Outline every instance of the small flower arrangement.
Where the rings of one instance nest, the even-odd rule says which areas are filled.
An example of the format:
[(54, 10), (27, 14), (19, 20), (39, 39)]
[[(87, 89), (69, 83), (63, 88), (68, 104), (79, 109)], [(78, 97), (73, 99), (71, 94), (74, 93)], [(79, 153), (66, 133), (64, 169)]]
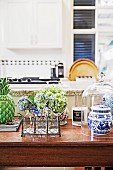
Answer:
[(40, 110), (44, 110), (42, 109), (47, 108), (51, 111), (55, 113), (61, 113), (66, 109), (67, 103), (67, 99), (65, 95), (65, 92), (62, 90), (56, 87), (52, 86), (53, 87), (44, 88), (44, 89), (39, 91), (36, 95), (34, 99), (35, 102), (37, 106)]
[(27, 134), (32, 135), (45, 134), (49, 135), (54, 134), (61, 136), (60, 129), (60, 116), (62, 115), (62, 120), (64, 120), (67, 115), (63, 116), (62, 113), (65, 111), (67, 104), (67, 99), (65, 95), (65, 92), (62, 90), (53, 86), (52, 87), (46, 88), (37, 92), (38, 93), (34, 96), (22, 96), (18, 101), (18, 106), (22, 112), (23, 111), (26, 112), (24, 116), (22, 115), (23, 116), (22, 123), (22, 136), (26, 135)]
[(36, 103), (34, 101), (34, 96), (23, 96), (19, 98), (17, 106), (19, 107), (20, 111), (28, 111), (34, 114), (38, 114), (39, 112), (39, 108), (37, 108)]
[(50, 114), (54, 115), (57, 114), (61, 115), (65, 110), (67, 106), (67, 99), (64, 91), (56, 87), (52, 86), (51, 87), (45, 88), (42, 90), (38, 91), (36, 95), (34, 96), (23, 96), (19, 98), (18, 103), (18, 107), (19, 107), (21, 112), (29, 112), (30, 116), (32, 113), (32, 117), (34, 114), (35, 116), (39, 114), (39, 113), (44, 115), (45, 113), (45, 116), (49, 114), (50, 116)]

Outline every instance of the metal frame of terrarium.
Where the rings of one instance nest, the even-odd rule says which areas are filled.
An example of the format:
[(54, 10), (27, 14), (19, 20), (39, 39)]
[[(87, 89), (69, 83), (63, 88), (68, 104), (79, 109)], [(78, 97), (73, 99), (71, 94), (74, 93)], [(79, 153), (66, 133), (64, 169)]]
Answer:
[(41, 115), (37, 115), (39, 116), (35, 116), (31, 118), (25, 118), (25, 116), (22, 120), (22, 132), (21, 136), (23, 137), (27, 136), (31, 135), (29, 136), (36, 135), (57, 135), (61, 136), (60, 123), (60, 117), (58, 115), (53, 117), (46, 116), (44, 115), (45, 116)]

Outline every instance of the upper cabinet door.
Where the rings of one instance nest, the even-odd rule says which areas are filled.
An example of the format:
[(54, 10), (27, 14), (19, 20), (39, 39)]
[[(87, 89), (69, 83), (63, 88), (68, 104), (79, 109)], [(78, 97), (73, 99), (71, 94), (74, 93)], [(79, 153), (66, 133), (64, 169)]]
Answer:
[(28, 47), (32, 40), (31, 33), (31, 20), (32, 14), (30, 8), (31, 10), (31, 0), (7, 0), (7, 21), (6, 25), (7, 31), (7, 46), (13, 48), (11, 47), (15, 48)]
[(62, 44), (62, 0), (34, 0), (33, 2), (34, 12), (35, 30), (35, 36), (34, 34), (35, 40), (35, 45), (39, 47), (48, 48), (61, 48)]
[(62, 46), (62, 0), (7, 0), (7, 28), (6, 26), (7, 32), (7, 47), (10, 48), (61, 48)]

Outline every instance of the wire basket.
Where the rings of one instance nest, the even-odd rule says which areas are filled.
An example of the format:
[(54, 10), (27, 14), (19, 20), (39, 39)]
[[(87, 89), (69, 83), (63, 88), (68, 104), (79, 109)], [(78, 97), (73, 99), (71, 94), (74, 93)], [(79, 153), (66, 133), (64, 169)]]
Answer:
[(44, 115), (38, 115), (30, 118), (24, 117), (22, 120), (22, 133), (21, 135), (22, 137), (30, 135), (30, 136), (33, 135), (57, 135), (61, 136), (60, 123), (60, 117), (57, 115), (53, 117), (45, 116), (46, 115), (42, 116)]

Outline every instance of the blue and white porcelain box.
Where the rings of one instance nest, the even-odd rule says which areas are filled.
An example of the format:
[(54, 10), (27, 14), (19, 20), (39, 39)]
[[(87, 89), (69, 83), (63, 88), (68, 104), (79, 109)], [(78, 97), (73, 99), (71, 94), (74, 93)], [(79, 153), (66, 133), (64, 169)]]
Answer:
[(87, 107), (87, 112), (82, 111), (81, 118), (81, 123), (82, 133), (86, 135), (93, 135), (91, 134), (98, 135), (105, 135), (109, 133), (111, 131), (112, 127), (112, 111), (110, 105), (106, 104), (108, 103), (106, 97), (111, 96), (112, 93), (113, 95), (113, 87), (110, 85), (104, 82), (99, 82), (90, 86), (85, 90), (84, 91), (82, 95), (82, 108)]

